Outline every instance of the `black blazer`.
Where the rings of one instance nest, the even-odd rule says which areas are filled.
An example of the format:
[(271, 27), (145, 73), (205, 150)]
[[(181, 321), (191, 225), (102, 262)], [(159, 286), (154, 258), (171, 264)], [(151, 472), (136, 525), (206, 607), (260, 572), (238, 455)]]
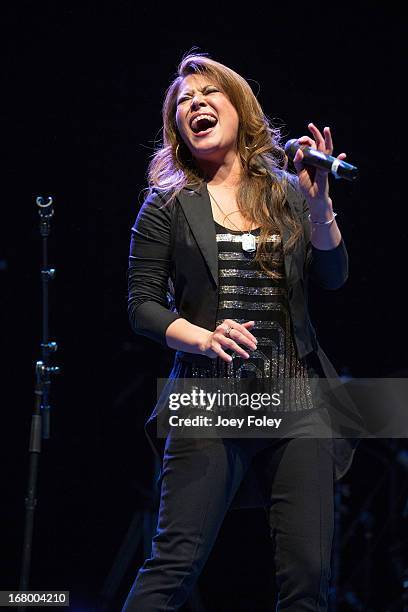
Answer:
[[(166, 346), (165, 332), (170, 323), (180, 317), (209, 330), (215, 330), (218, 301), (218, 257), (215, 228), (206, 184), (195, 190), (183, 190), (173, 205), (165, 208), (166, 197), (155, 189), (142, 206), (132, 230), (128, 275), (129, 285), (129, 298), (128, 309), (131, 326), (136, 333), (144, 335)], [(307, 305), (307, 290), (309, 278), (325, 289), (336, 289), (345, 283), (348, 273), (348, 260), (344, 240), (333, 250), (318, 250), (310, 244), (310, 224), (307, 217), (309, 211), (306, 201), (295, 188), (290, 186), (287, 200), (301, 220), (304, 229), (303, 238), (297, 244), (297, 248), (284, 259), (290, 309), (298, 353), (301, 358), (317, 348), (316, 334), (310, 320)], [(174, 287), (174, 299), (177, 312), (169, 310), (168, 281), (169, 277)], [(288, 229), (282, 236), (283, 244), (289, 239)]]
[[(165, 330), (176, 319), (182, 317), (194, 324), (210, 330), (215, 330), (218, 302), (218, 254), (215, 229), (208, 191), (205, 183), (194, 189), (183, 189), (171, 206), (164, 206), (167, 197), (165, 192), (154, 189), (142, 205), (132, 229), (128, 274), (128, 310), (130, 323), (135, 333), (144, 335), (167, 347)], [(287, 201), (303, 224), (303, 235), (292, 252), (284, 257), (284, 263), (290, 310), (296, 346), (300, 358), (314, 351), (318, 356), (324, 373), (333, 388), (338, 387), (338, 376), (319, 344), (309, 316), (307, 297), (309, 278), (325, 289), (336, 289), (343, 285), (348, 275), (348, 258), (344, 240), (333, 250), (319, 250), (311, 245), (308, 203), (300, 192), (296, 179), (289, 183)], [(355, 439), (341, 439), (341, 443), (336, 443), (336, 479), (340, 478), (348, 469), (357, 443)], [(360, 419), (345, 393), (337, 388), (335, 394), (354, 424), (362, 424)], [(186, 360), (209, 360), (205, 357), (177, 350), (177, 357)], [(146, 425), (151, 425), (159, 410), (160, 400)], [(285, 231), (282, 237), (283, 243), (289, 239), (289, 231)], [(172, 296), (175, 301), (171, 310)]]

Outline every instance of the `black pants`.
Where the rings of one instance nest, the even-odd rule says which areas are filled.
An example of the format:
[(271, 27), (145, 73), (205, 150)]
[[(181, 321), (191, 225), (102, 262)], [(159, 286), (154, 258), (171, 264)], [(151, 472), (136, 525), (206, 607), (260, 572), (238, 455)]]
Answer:
[(178, 610), (186, 600), (208, 557), (230, 504), (255, 453), (262, 452), (270, 481), (270, 505), (268, 509), (270, 532), (274, 545), (276, 580), (279, 596), (276, 611), (327, 611), (327, 606), (332, 542), (334, 525), (333, 461), (326, 449), (331, 440), (308, 438), (293, 438), (266, 440), (198, 439), (172, 438), (171, 433), (167, 438), (163, 464), (161, 495), (157, 531), (153, 539), (151, 556), (141, 567), (121, 612), (160, 612)]

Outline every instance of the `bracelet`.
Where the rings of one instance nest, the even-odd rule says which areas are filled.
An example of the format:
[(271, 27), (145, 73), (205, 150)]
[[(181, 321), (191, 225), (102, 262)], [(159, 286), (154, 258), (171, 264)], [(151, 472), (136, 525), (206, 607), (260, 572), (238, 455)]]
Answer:
[(333, 218), (327, 221), (322, 222), (312, 221), (310, 213), (308, 216), (310, 222), (315, 225), (330, 225), (334, 220), (337, 215), (337, 214), (335, 211), (333, 214)]

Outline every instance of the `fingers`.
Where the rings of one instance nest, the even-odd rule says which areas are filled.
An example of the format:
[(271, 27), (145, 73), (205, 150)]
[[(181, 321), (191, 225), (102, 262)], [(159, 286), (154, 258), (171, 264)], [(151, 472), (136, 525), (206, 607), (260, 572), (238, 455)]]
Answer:
[[(233, 342), (233, 344), (238, 346), (237, 343), (242, 344), (252, 350), (255, 350), (257, 347), (257, 339), (253, 340), (246, 337), (243, 333), (236, 329), (232, 329), (229, 335), (228, 339)], [(231, 346), (234, 350), (236, 349)]]
[(225, 330), (229, 327), (233, 327), (234, 333), (238, 331), (242, 334), (249, 340), (256, 343), (257, 339), (246, 327), (251, 327), (256, 323), (253, 321), (249, 321), (241, 324), (234, 320), (230, 319), (225, 319), (220, 326)]
[(314, 140), (307, 136), (303, 136), (298, 139), (299, 144), (308, 146), (312, 148), (316, 148), (316, 143)]
[[(308, 127), (314, 136), (314, 140), (308, 136), (303, 136), (298, 139), (299, 144), (308, 146), (312, 148), (316, 148), (330, 155), (333, 153), (333, 142), (330, 127), (324, 127), (323, 131), (324, 137), (317, 127), (313, 123), (309, 123)], [(301, 163), (303, 159), (303, 153), (299, 150), (298, 150), (293, 160), (297, 171), (301, 170), (304, 167)], [(342, 153), (336, 157), (341, 160), (347, 157), (346, 153)], [(296, 167), (296, 163), (298, 163), (298, 167)]]
[(319, 150), (324, 150), (326, 144), (325, 139), (319, 130), (313, 123), (309, 123), (308, 126), (309, 130), (312, 132), (316, 145)]
[(249, 359), (249, 353), (232, 339), (225, 336), (223, 336), (220, 341), (219, 341), (222, 347), (232, 350), (245, 359)]
[[(223, 349), (226, 348), (233, 350), (240, 356), (246, 359), (250, 356), (245, 349), (241, 347), (238, 343), (245, 345), (252, 350), (256, 350), (257, 346), (257, 339), (248, 331), (247, 327), (251, 327), (255, 324), (253, 321), (240, 324), (235, 321), (226, 318), (216, 329), (213, 337), (217, 344), (212, 349), (225, 361), (232, 361), (232, 357), (226, 353)], [(232, 328), (228, 336), (225, 335), (225, 332), (228, 327)]]
[(299, 175), (302, 171), (306, 171), (305, 166), (303, 162), (304, 156), (302, 149), (298, 149), (293, 159), (293, 163), (296, 171)]
[(324, 127), (324, 133), (326, 150), (331, 154), (333, 151), (333, 143), (330, 128), (328, 127)]
[(221, 345), (217, 342), (212, 346), (212, 351), (224, 361), (229, 362), (233, 361), (232, 360), (232, 356), (227, 353), (222, 349)]
[(333, 151), (333, 144), (330, 127), (324, 127), (323, 131), (324, 137), (320, 131), (313, 123), (309, 123), (308, 126), (309, 129), (312, 133), (315, 140), (316, 144), (318, 150), (323, 151), (331, 155)]
[(224, 361), (231, 362), (233, 358), (232, 356), (225, 352), (224, 348), (233, 350), (239, 355), (245, 359), (249, 359), (249, 354), (242, 348), (231, 339), (227, 337), (222, 334), (217, 334), (215, 333), (213, 337), (213, 344), (211, 350), (221, 357)]
[(242, 322), (242, 326), (247, 327), (253, 327), (255, 323), (255, 321), (248, 321), (243, 323)]

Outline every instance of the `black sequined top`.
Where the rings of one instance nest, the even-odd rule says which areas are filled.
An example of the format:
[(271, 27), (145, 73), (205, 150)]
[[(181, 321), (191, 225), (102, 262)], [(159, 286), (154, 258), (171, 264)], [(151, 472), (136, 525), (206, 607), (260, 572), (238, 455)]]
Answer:
[[(285, 278), (276, 281), (266, 274), (254, 260), (255, 254), (244, 251), (242, 247), (242, 236), (244, 232), (232, 230), (222, 226), (215, 221), (219, 268), (219, 299), (217, 315), (217, 325), (227, 318), (232, 319), (240, 323), (254, 319), (255, 325), (249, 330), (258, 340), (257, 349), (253, 351), (242, 345), (250, 356), (247, 360), (231, 350), (226, 351), (234, 358), (229, 364), (217, 356), (209, 367), (194, 365), (191, 375), (197, 377), (223, 377), (232, 378), (254, 377), (263, 379), (263, 390), (267, 379), (271, 382), (271, 391), (284, 384), (285, 388), (283, 409), (293, 411), (313, 408), (312, 395), (309, 383), (309, 366), (307, 360), (298, 358), (294, 344)], [(283, 264), (283, 255), (280, 234), (275, 234), (268, 237), (268, 250), (274, 247), (280, 249)], [(259, 242), (260, 228), (251, 231)]]

